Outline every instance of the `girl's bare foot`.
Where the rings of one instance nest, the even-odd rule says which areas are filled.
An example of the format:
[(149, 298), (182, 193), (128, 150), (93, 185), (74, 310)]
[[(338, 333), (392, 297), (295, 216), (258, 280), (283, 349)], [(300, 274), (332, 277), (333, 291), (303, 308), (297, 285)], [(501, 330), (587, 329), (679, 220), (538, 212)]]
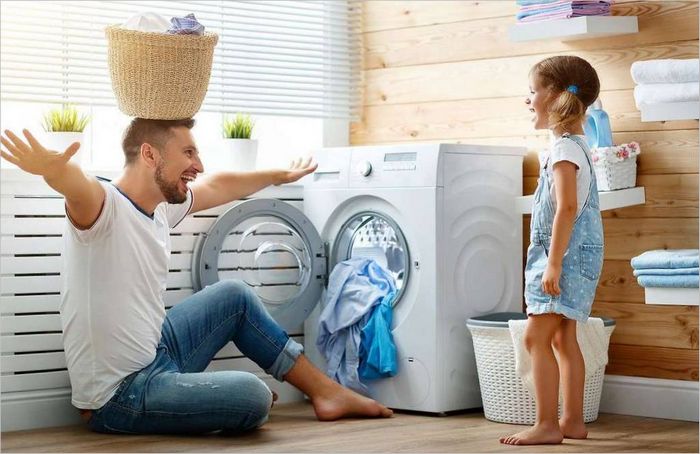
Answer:
[(565, 438), (576, 439), (583, 439), (587, 438), (587, 430), (582, 420), (576, 421), (570, 419), (566, 419), (562, 418), (559, 422), (561, 432)]
[(558, 444), (562, 442), (563, 438), (562, 432), (555, 426), (546, 426), (542, 424), (536, 424), (536, 425), (528, 429), (506, 437), (501, 438), (500, 442), (504, 444), (517, 445), (553, 444)]
[(373, 400), (357, 393), (336, 383), (332, 391), (312, 399), (312, 403), (317, 417), (320, 421), (331, 421), (343, 418), (352, 417), (392, 417), (393, 411)]

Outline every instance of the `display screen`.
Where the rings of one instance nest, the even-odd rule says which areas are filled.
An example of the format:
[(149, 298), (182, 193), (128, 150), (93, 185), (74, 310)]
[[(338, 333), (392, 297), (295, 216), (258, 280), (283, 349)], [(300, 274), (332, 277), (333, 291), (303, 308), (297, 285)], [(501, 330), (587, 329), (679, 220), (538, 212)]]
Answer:
[(405, 152), (403, 153), (391, 153), (385, 154), (384, 158), (384, 162), (389, 162), (410, 161), (415, 161), (416, 157), (416, 152)]

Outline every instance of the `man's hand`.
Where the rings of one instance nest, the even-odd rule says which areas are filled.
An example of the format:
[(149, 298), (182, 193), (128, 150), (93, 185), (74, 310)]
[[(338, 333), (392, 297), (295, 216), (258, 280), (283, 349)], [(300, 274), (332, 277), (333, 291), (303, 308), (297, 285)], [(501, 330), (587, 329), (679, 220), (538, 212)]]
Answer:
[(294, 182), (313, 172), (317, 169), (318, 165), (317, 163), (312, 163), (312, 158), (310, 157), (306, 159), (299, 158), (291, 162), (289, 169), (281, 172), (280, 181), (274, 184), (278, 185)]
[(26, 172), (37, 175), (50, 178), (63, 172), (69, 159), (79, 150), (80, 143), (76, 142), (72, 144), (63, 152), (48, 150), (38, 142), (28, 130), (24, 129), (23, 133), (29, 143), (26, 143), (9, 130), (4, 131), (7, 137), (0, 136), (0, 141), (10, 153), (0, 149), (0, 154), (3, 158), (19, 167)]

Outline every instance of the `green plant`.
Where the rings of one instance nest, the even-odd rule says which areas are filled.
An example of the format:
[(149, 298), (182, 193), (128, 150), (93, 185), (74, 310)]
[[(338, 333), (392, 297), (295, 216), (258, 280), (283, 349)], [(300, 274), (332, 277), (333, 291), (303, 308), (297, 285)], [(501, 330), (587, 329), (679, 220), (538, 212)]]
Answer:
[(80, 115), (77, 109), (71, 105), (67, 104), (59, 108), (50, 110), (44, 114), (44, 129), (48, 132), (83, 132), (90, 118), (86, 115)]
[(238, 113), (234, 118), (224, 118), (223, 123), (223, 130), (224, 138), (231, 139), (251, 139), (252, 131), (255, 123), (250, 116)]

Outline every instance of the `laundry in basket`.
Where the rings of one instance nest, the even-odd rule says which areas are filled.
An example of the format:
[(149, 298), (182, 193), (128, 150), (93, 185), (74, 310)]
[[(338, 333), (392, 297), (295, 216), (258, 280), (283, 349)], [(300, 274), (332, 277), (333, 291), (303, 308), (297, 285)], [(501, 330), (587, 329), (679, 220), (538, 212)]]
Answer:
[[(535, 401), (532, 393), (528, 390), (523, 381), (516, 371), (515, 349), (509, 328), (509, 320), (526, 320), (527, 316), (523, 313), (511, 312), (502, 312), (469, 318), (467, 324), (473, 342), (479, 382), (485, 417), (492, 421), (513, 424), (535, 424)], [(588, 423), (597, 420), (602, 389), (605, 366), (603, 365), (586, 377), (584, 389), (584, 422)], [(615, 320), (604, 318), (603, 322), (606, 342), (609, 342), (609, 338), (615, 326)]]
[[(120, 110), (127, 115), (141, 118), (169, 120), (191, 118), (198, 112), (206, 94), (210, 78), (214, 48), (218, 40), (218, 35), (210, 32), (199, 34), (177, 34), (129, 29), (119, 25), (112, 25), (105, 29), (108, 46), (108, 63), (113, 90)], [(162, 22), (152, 17), (147, 17), (142, 20), (132, 18), (127, 23), (145, 24), (156, 29)]]

